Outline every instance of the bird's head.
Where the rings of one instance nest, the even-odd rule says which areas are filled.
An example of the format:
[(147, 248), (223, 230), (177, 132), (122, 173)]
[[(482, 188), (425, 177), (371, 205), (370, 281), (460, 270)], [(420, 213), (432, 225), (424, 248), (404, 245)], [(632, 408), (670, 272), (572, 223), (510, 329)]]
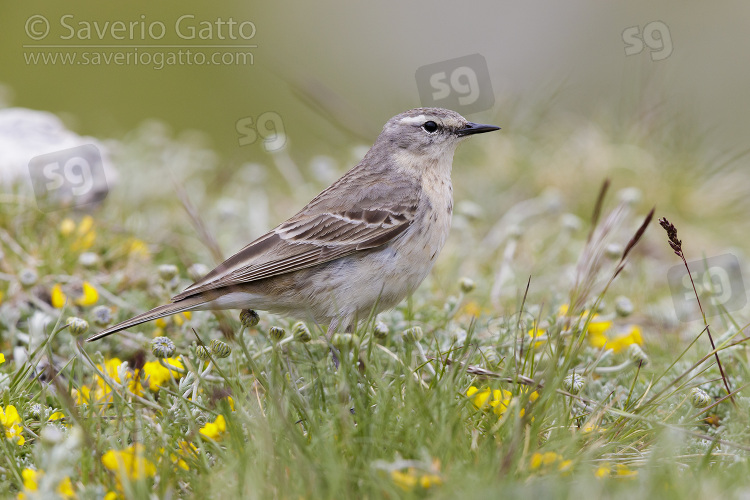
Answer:
[(395, 116), (386, 123), (376, 143), (390, 153), (410, 163), (422, 160), (430, 162), (436, 161), (441, 162), (447, 161), (450, 166), (455, 148), (462, 140), (471, 135), (498, 130), (497, 126), (472, 123), (454, 111), (440, 108), (416, 108)]

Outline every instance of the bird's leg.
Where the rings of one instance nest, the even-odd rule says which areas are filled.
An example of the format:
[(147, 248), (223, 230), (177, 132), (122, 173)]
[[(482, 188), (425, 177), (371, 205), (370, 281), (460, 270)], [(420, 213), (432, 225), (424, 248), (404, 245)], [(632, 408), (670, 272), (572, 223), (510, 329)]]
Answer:
[(329, 325), (327, 330), (326, 337), (328, 342), (331, 355), (335, 370), (338, 370), (340, 364), (338, 355), (338, 351), (331, 342), (333, 336), (338, 328), (339, 322), (338, 318), (334, 318)]

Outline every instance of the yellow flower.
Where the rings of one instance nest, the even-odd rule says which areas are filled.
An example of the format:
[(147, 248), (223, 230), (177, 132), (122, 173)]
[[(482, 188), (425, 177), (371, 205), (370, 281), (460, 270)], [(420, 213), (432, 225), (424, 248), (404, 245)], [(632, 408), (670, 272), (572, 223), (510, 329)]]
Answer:
[(76, 226), (74, 221), (69, 218), (64, 218), (59, 227), (59, 230), (62, 236), (68, 236), (74, 232)]
[(184, 322), (184, 320), (182, 314), (179, 314), (172, 316), (172, 319), (177, 326), (181, 326)]
[(63, 292), (60, 283), (53, 286), (51, 293), (51, 302), (54, 308), (62, 308), (65, 304), (66, 300), (66, 296)]
[[(97, 368), (104, 373), (115, 382), (119, 384), (127, 383), (127, 389), (132, 393), (136, 395), (142, 395), (145, 391), (140, 378), (136, 379), (132, 371), (126, 370), (124, 374), (126, 380), (122, 381), (119, 374), (120, 368), (123, 363), (119, 358), (111, 358), (105, 362), (104, 367), (97, 365)], [(112, 392), (112, 388), (103, 377), (96, 375), (96, 386), (93, 397), (93, 401), (100, 402), (111, 402)]]
[(507, 410), (512, 398), (512, 393), (506, 390), (500, 389), (491, 390), (489, 387), (480, 390), (472, 385), (467, 391), (466, 395), (471, 400), (473, 405), (478, 409), (485, 409), (488, 403), (495, 414), (499, 416), (503, 414)]
[[(173, 322), (175, 325), (180, 326), (187, 320), (191, 318), (191, 311), (186, 311), (181, 313), (170, 316), (169, 320)], [(158, 329), (164, 329), (168, 326), (168, 322), (166, 318), (160, 318), (154, 321), (154, 323)]]
[(413, 489), (418, 485), (423, 489), (428, 489), (434, 486), (438, 486), (442, 485), (442, 479), (439, 475), (430, 473), (420, 473), (414, 468), (410, 468), (404, 472), (396, 470), (391, 471), (391, 479), (398, 487), (405, 491), (409, 491)]
[[(604, 334), (612, 325), (612, 321), (601, 320), (599, 314), (594, 314), (587, 328), (587, 333), (591, 336), (596, 336)], [(563, 317), (568, 315), (570, 305), (564, 304), (558, 308), (558, 317)], [(579, 318), (587, 318), (591, 314), (591, 310), (585, 310), (579, 314)]]
[(198, 454), (198, 449), (193, 443), (186, 441), (181, 441), (178, 446), (178, 451), (181, 457), (195, 458)]
[(557, 462), (562, 460), (562, 455), (552, 452), (539, 453), (538, 452), (531, 455), (530, 464), (531, 469), (537, 469), (543, 466), (547, 467)]
[(130, 446), (123, 450), (108, 450), (102, 457), (102, 463), (104, 467), (118, 474), (118, 480), (123, 479), (120, 475), (124, 472), (128, 479), (132, 480), (136, 480), (147, 477), (153, 477), (156, 473), (156, 467), (153, 462), (143, 457), (143, 453), (146, 447), (139, 443)]
[(59, 411), (58, 411), (51, 414), (48, 420), (51, 421), (59, 420), (65, 418), (65, 414)]
[(24, 485), (24, 488), (28, 491), (38, 491), (38, 477), (42, 474), (38, 470), (26, 468), (21, 473)]
[(231, 396), (227, 396), (226, 398), (231, 410), (231, 411), (235, 411), (235, 404), (234, 400)]
[[(157, 390), (172, 378), (177, 379), (181, 378), (183, 376), (178, 371), (172, 370), (165, 367), (158, 361), (152, 361), (144, 364), (143, 371), (145, 373), (148, 383), (148, 387), (153, 391)], [(165, 364), (181, 369), (185, 369), (179, 358), (166, 358), (163, 360)]]
[(71, 246), (71, 250), (76, 251), (81, 251), (88, 250), (93, 244), (96, 238), (96, 232), (93, 228), (94, 224), (94, 219), (88, 215), (82, 219), (77, 228), (76, 233), (77, 237)]
[(128, 376), (128, 383), (127, 385), (128, 391), (137, 396), (142, 396), (145, 392), (145, 388), (142, 383), (142, 378), (135, 379), (129, 371)]
[(9, 405), (4, 409), (0, 406), (0, 423), (5, 429), (5, 435), (7, 439), (13, 440), (17, 438), (17, 443), (20, 447), (25, 443), (25, 439), (22, 434), (22, 426), (20, 425), (22, 421), (14, 405)]
[(408, 491), (412, 489), (416, 486), (417, 482), (417, 478), (414, 473), (413, 469), (409, 469), (406, 473), (397, 470), (391, 471), (391, 478), (394, 483), (403, 490)]
[(614, 468), (611, 467), (609, 463), (605, 462), (595, 470), (595, 476), (599, 478), (607, 477), (626, 478), (633, 478), (638, 475), (638, 471), (632, 470), (623, 464), (616, 464)]
[(150, 254), (148, 247), (144, 241), (137, 239), (132, 239), (128, 246), (127, 252), (130, 256), (138, 258), (149, 258)]
[[(536, 327), (531, 329), (526, 334), (533, 340), (539, 337), (544, 337), (546, 334), (546, 330), (537, 328)], [(533, 348), (537, 348), (541, 346), (546, 342), (546, 338), (544, 338), (535, 342)]]
[(426, 474), (421, 476), (419, 480), (420, 486), (424, 489), (428, 489), (434, 486), (438, 486), (442, 485), (442, 480), (440, 476), (433, 474)]
[(186, 461), (181, 458), (179, 458), (176, 454), (172, 453), (170, 457), (173, 463), (174, 463), (180, 468), (181, 468), (186, 471), (190, 469)]
[(117, 493), (113, 491), (110, 491), (106, 493), (103, 499), (104, 500), (117, 500), (118, 496), (118, 494)]
[(5, 358), (4, 354), (2, 353), (0, 353), (0, 364), (2, 364), (6, 361)]
[(605, 335), (603, 330), (593, 332), (590, 327), (588, 337), (590, 345), (597, 348), (604, 348), (611, 349), (616, 353), (623, 351), (633, 344), (642, 345), (643, 343), (641, 333), (641, 329), (636, 325), (631, 325), (626, 333), (618, 335), (612, 339)]
[(70, 477), (65, 477), (58, 486), (57, 491), (62, 498), (68, 499), (75, 498), (76, 496), (72, 486), (72, 482)]
[(637, 470), (633, 470), (629, 469), (626, 465), (622, 464), (617, 464), (615, 468), (615, 476), (622, 478), (631, 478), (637, 476), (638, 472)]
[(595, 472), (595, 476), (599, 478), (606, 477), (608, 477), (610, 473), (610, 468), (608, 463), (604, 463), (597, 468)]
[(499, 416), (503, 415), (509, 406), (512, 398), (512, 394), (510, 391), (499, 389), (501, 390), (493, 390), (493, 398), (489, 405), (493, 407), (493, 413)]
[[(104, 366), (97, 364), (98, 370), (105, 374), (116, 382), (121, 383), (118, 373), (120, 365), (124, 362), (118, 358), (115, 357), (108, 360), (106, 360)], [(97, 384), (101, 386), (108, 387), (108, 386), (104, 378), (98, 375), (97, 376)]]
[[(539, 398), (539, 396), (538, 391), (533, 391), (529, 396), (529, 401), (533, 403), (534, 402)], [(527, 390), (529, 389), (525, 388), (520, 389), (525, 393), (529, 391)]]
[(463, 313), (469, 316), (478, 317), (482, 314), (482, 309), (479, 304), (475, 301), (467, 302), (463, 308)]
[(589, 343), (591, 346), (599, 349), (605, 347), (608, 341), (607, 335), (601, 334), (596, 334), (598, 335), (589, 334), (588, 337)]
[(223, 434), (226, 430), (226, 423), (225, 419), (223, 415), (218, 415), (216, 419), (213, 423), (209, 422), (204, 425), (200, 430), (200, 434), (206, 437), (216, 441), (220, 440)]
[(72, 396), (77, 405), (81, 405), (90, 402), (90, 389), (87, 385), (82, 385), (79, 391), (78, 389), (72, 389)]
[(83, 306), (89, 306), (94, 304), (98, 301), (99, 297), (98, 291), (88, 281), (84, 281), (82, 287), (83, 289), (81, 297), (77, 298), (75, 301), (76, 304)]
[(641, 331), (639, 327), (635, 325), (632, 325), (627, 333), (621, 335), (616, 337), (610, 342), (607, 345), (608, 348), (612, 348), (616, 353), (623, 351), (633, 344), (642, 345), (643, 341), (641, 335)]
[(601, 433), (607, 430), (606, 429), (606, 428), (601, 427), (598, 425), (589, 421), (583, 426), (582, 431), (584, 434), (592, 432), (597, 432)]
[(77, 231), (77, 235), (84, 235), (90, 233), (93, 228), (94, 224), (94, 220), (92, 216), (86, 214), (82, 219), (78, 226)]
[(483, 408), (486, 404), (491, 394), (491, 389), (488, 387), (480, 391), (476, 386), (472, 386), (466, 391), (466, 396), (470, 398), (475, 407), (479, 409)]
[(613, 322), (611, 321), (607, 321), (597, 320), (598, 315), (595, 315), (592, 319), (588, 326), (587, 333), (590, 335), (595, 336), (602, 335), (612, 326)]
[[(82, 306), (89, 306), (97, 303), (99, 296), (97, 289), (87, 281), (84, 281), (82, 285), (82, 294), (74, 300), (75, 304)], [(64, 293), (60, 284), (55, 284), (51, 291), (51, 303), (54, 307), (59, 309), (63, 307), (68, 299), (65, 293)]]
[[(188, 464), (178, 455), (174, 453), (170, 453), (169, 456), (172, 463), (178, 467), (184, 470), (189, 470)], [(161, 457), (165, 456), (165, 451), (164, 447), (159, 449), (159, 454)]]

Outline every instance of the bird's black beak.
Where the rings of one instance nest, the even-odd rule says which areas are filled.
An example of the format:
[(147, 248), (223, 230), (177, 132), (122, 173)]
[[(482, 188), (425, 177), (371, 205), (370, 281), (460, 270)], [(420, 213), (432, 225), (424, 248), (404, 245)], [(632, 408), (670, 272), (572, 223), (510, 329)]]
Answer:
[(493, 125), (480, 124), (468, 122), (464, 128), (457, 130), (457, 135), (461, 136), (465, 136), (482, 133), (494, 131), (501, 128)]

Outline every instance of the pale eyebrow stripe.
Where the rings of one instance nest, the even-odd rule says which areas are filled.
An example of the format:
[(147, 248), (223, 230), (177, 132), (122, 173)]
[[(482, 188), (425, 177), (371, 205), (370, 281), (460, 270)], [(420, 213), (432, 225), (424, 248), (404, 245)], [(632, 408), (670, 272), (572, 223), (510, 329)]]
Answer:
[(426, 119), (425, 115), (418, 115), (420, 116), (410, 117), (406, 117), (402, 118), (399, 122), (403, 124), (420, 124), (425, 123)]

